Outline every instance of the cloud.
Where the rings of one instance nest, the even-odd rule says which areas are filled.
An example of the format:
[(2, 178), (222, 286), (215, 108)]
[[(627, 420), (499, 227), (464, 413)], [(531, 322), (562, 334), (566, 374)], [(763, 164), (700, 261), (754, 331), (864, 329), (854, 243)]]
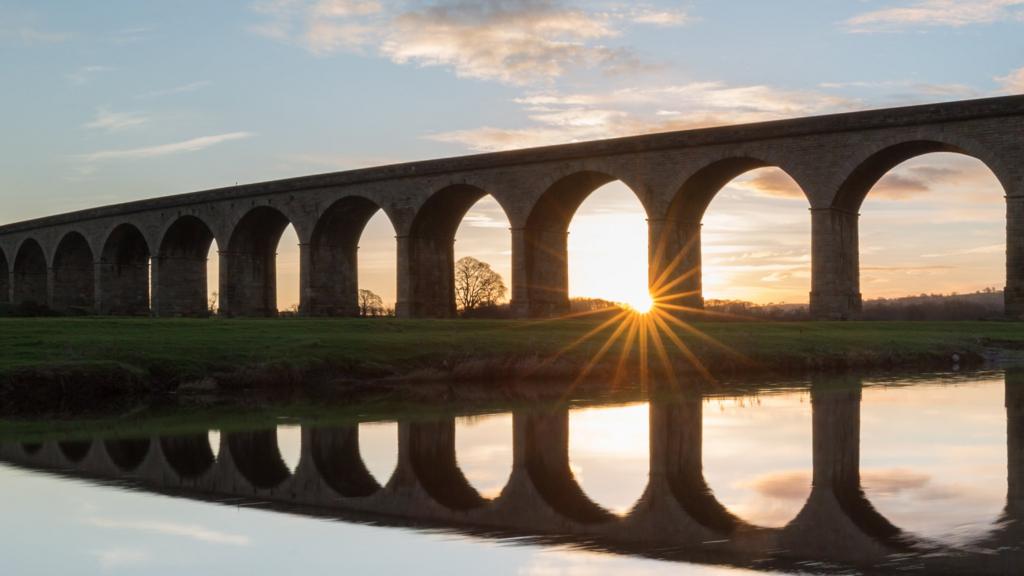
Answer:
[(194, 92), (211, 85), (213, 82), (205, 81), (197, 81), (164, 89), (156, 90), (139, 94), (136, 98), (155, 98), (172, 95)]
[(119, 149), (103, 150), (76, 156), (75, 159), (87, 164), (110, 160), (141, 159), (153, 158), (187, 152), (196, 152), (225, 142), (250, 138), (255, 134), (248, 132), (233, 132), (224, 134), (199, 137), (184, 141), (153, 146), (129, 149)]
[(921, 258), (942, 258), (966, 255), (989, 254), (1000, 254), (1005, 252), (1006, 248), (1005, 242), (1004, 243), (994, 244), (962, 249), (939, 253), (922, 254)]
[(251, 543), (247, 536), (222, 532), (194, 524), (183, 524), (163, 521), (133, 520), (121, 520), (96, 517), (87, 519), (85, 523), (100, 528), (128, 530), (183, 537), (207, 543), (240, 546), (247, 546)]
[(929, 27), (961, 27), (1024, 18), (1024, 0), (922, 0), (904, 6), (881, 9), (858, 15), (846, 21), (847, 31), (860, 33), (869, 32), (902, 31), (910, 28)]
[(82, 124), (84, 128), (104, 130), (108, 132), (114, 132), (141, 126), (149, 122), (149, 118), (139, 113), (127, 112), (112, 112), (106, 109), (99, 109), (93, 119), (89, 122)]
[(358, 52), (369, 49), (395, 63), (445, 67), (453, 70), (457, 76), (521, 85), (557, 78), (573, 68), (596, 68), (612, 73), (643, 66), (628, 50), (606, 46), (603, 42), (621, 35), (617, 25), (627, 22), (665, 26), (679, 25), (686, 21), (685, 13), (650, 9), (592, 11), (568, 6), (557, 0), (508, 0), (501, 2), (471, 2), (467, 0), (444, 0), (432, 3), (414, 2), (401, 9), (387, 10), (377, 1), (325, 0), (311, 3), (298, 0), (276, 0), (257, 4), (252, 8), (267, 19), (249, 28), (254, 34), (298, 45), (317, 55), (326, 55), (341, 51)]
[(107, 549), (99, 550), (93, 552), (103, 570), (107, 571), (145, 563), (149, 560), (149, 555), (145, 550), (126, 548), (111, 548)]
[(752, 191), (763, 196), (790, 199), (806, 199), (805, 195), (798, 185), (790, 176), (780, 169), (762, 169), (752, 173), (750, 177), (738, 179), (729, 185), (733, 187)]
[(853, 109), (856, 103), (846, 99), (814, 92), (782, 90), (762, 85), (732, 86), (719, 82), (696, 82), (685, 84), (629, 88), (606, 92), (581, 93), (537, 92), (516, 99), (535, 124), (522, 128), (507, 129), (489, 126), (431, 134), (426, 138), (437, 141), (460, 144), (472, 150), (490, 151), (694, 128), (768, 120)]
[(46, 31), (30, 25), (24, 25), (12, 28), (0, 28), (0, 39), (13, 39), (27, 45), (44, 44), (56, 44), (65, 42), (70, 38), (69, 34), (57, 32)]
[(995, 78), (1001, 87), (1001, 91), (1009, 93), (1019, 94), (1024, 93), (1024, 66), (1011, 72), (1006, 76)]

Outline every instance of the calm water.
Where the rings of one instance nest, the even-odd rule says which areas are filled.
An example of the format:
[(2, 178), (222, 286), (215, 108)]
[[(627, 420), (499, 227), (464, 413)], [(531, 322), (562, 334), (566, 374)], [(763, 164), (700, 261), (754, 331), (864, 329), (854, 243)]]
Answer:
[(566, 405), (545, 404), (502, 412), (412, 420), (403, 418), (306, 424), (282, 416), (281, 425), (251, 430), (226, 427), (221, 423), (125, 438), (0, 438), (0, 574), (280, 574), (284, 573), (465, 574), (662, 574), (914, 572), (1017, 573), (1024, 535), (1018, 521), (1024, 510), (1024, 373), (993, 373), (897, 379), (826, 379), (698, 396), (671, 395), (617, 405), (584, 398)]

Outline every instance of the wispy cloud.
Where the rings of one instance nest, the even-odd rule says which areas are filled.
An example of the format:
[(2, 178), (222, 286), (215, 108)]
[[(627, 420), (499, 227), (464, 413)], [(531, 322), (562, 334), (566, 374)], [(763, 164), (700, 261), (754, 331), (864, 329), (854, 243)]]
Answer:
[(213, 82), (204, 80), (180, 85), (164, 89), (154, 90), (137, 95), (138, 98), (155, 98), (179, 94), (194, 92), (203, 88), (210, 86)]
[(131, 27), (116, 31), (110, 38), (111, 43), (119, 46), (134, 44), (143, 40), (150, 34), (152, 28), (146, 27)]
[(982, 254), (997, 254), (1005, 252), (1006, 247), (1005, 243), (1000, 243), (974, 247), (938, 253), (921, 254), (921, 258), (945, 258), (955, 256), (973, 255)]
[(995, 78), (1004, 92), (1019, 94), (1024, 94), (1024, 66), (1011, 72), (1006, 76)]
[(507, 0), (503, 2), (470, 2), (463, 0), (444, 0), (434, 3), (414, 2), (399, 10), (387, 9), (377, 1), (325, 0), (311, 3), (298, 0), (273, 0), (255, 4), (253, 9), (266, 19), (250, 28), (252, 32), (276, 40), (297, 44), (316, 54), (322, 55), (342, 51), (372, 50), (396, 63), (448, 67), (461, 77), (491, 80), (520, 85), (553, 79), (575, 68), (596, 68), (611, 72), (642, 66), (628, 50), (606, 46), (605, 42), (620, 35), (619, 25), (627, 22), (664, 26), (677, 26), (688, 21), (684, 11), (654, 10), (646, 6), (630, 9), (594, 11), (569, 6), (558, 0)]
[(921, 0), (908, 4), (867, 12), (856, 16), (846, 21), (847, 30), (853, 32), (870, 32), (901, 31), (909, 29), (925, 27), (961, 27), (979, 24), (986, 24), (1008, 20), (1020, 20), (1024, 15), (1024, 0)]
[(0, 28), (0, 39), (13, 39), (27, 45), (42, 44), (57, 44), (62, 43), (70, 39), (71, 35), (66, 33), (43, 30), (34, 26), (28, 24), (9, 28)]
[(149, 560), (149, 555), (145, 550), (129, 548), (106, 548), (108, 549), (97, 550), (93, 552), (103, 570), (110, 570), (123, 568), (127, 566), (135, 566), (145, 563)]
[(162, 521), (138, 520), (122, 520), (98, 517), (84, 520), (89, 525), (100, 528), (139, 531), (187, 538), (208, 543), (238, 546), (247, 546), (251, 543), (247, 536), (217, 531), (200, 525), (192, 524), (184, 524)]
[(114, 132), (137, 127), (147, 124), (150, 119), (146, 116), (140, 113), (130, 112), (113, 112), (109, 110), (100, 108), (96, 113), (93, 119), (82, 126), (85, 128), (103, 130), (109, 132)]
[(80, 155), (73, 157), (78, 161), (88, 164), (111, 160), (144, 159), (159, 157), (188, 152), (197, 152), (225, 142), (250, 138), (255, 134), (248, 132), (233, 132), (222, 134), (199, 137), (184, 141), (152, 146), (136, 148), (103, 150)]
[(71, 84), (76, 85), (85, 85), (96, 75), (100, 73), (112, 71), (113, 68), (101, 65), (86, 65), (79, 68), (72, 72), (67, 74), (66, 77)]

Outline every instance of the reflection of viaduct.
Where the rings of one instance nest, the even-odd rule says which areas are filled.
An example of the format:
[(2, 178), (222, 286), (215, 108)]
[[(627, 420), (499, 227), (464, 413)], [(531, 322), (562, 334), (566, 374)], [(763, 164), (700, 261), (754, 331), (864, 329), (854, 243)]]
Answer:
[(947, 550), (902, 531), (877, 512), (862, 492), (859, 469), (860, 387), (813, 387), (813, 488), (800, 513), (787, 525), (777, 530), (752, 526), (728, 512), (706, 485), (702, 471), (702, 403), (698, 400), (657, 401), (650, 406), (651, 461), (649, 486), (632, 510), (624, 516), (614, 515), (589, 499), (574, 479), (568, 463), (568, 410), (514, 413), (514, 453), (512, 474), (499, 496), (486, 500), (468, 482), (457, 464), (454, 420), (399, 423), (399, 465), (384, 487), (368, 472), (359, 453), (358, 426), (303, 429), (300, 461), (292, 474), (278, 451), (275, 429), (222, 434), (219, 453), (216, 457), (205, 434), (151, 438), (52, 442), (40, 444), (8, 443), (0, 445), (0, 460), (11, 464), (103, 480), (129, 481), (144, 489), (216, 501), (248, 500), (286, 509), (349, 517), (372, 517), (376, 522), (414, 523), (462, 530), (575, 538), (589, 546), (740, 565), (808, 560), (871, 565), (889, 564), (910, 555), (915, 566), (956, 573), (995, 573), (1019, 560), (1024, 476), (1024, 372), (1007, 377), (1008, 463), (1009, 492), (1002, 522), (976, 550)]
[(567, 310), (567, 228), (576, 209), (593, 189), (618, 179), (634, 190), (648, 215), (650, 242), (649, 275), (657, 297), (672, 295), (682, 304), (701, 307), (700, 222), (711, 199), (730, 180), (754, 168), (780, 167), (798, 183), (807, 197), (812, 218), (812, 312), (820, 318), (847, 318), (859, 312), (858, 209), (873, 185), (891, 168), (912, 157), (933, 152), (959, 152), (982, 160), (1003, 184), (1007, 201), (1007, 312), (1015, 318), (1024, 312), (1024, 96), (1009, 97), (652, 135), (414, 163), (247, 185), (92, 209), (0, 227), (0, 301), (45, 303), (56, 309), (83, 308), (106, 314), (202, 315), (206, 313), (206, 257), (214, 239), (220, 252), (220, 305), (227, 315), (271, 315), (276, 310), (274, 253), (281, 233), (291, 222), (300, 238), (300, 311), (309, 315), (351, 315), (356, 311), (358, 241), (368, 219), (380, 208), (389, 216), (398, 237), (398, 315), (405, 317), (441, 317), (453, 315), (453, 237), (465, 212), (481, 197), (490, 193), (505, 210), (512, 230), (512, 307), (519, 316), (543, 316)]

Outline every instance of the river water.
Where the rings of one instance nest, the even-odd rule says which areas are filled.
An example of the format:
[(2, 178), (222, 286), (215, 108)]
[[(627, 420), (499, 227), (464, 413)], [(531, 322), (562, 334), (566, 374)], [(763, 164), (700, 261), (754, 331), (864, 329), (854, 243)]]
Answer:
[(823, 378), (717, 388), (709, 392), (590, 397), (483, 410), (453, 405), (426, 417), (406, 407), (393, 414), (378, 406), (366, 417), (318, 415), (305, 421), (283, 410), (277, 425), (224, 416), (139, 424), (129, 433), (122, 422), (94, 423), (86, 435), (39, 432), (0, 438), (0, 574), (528, 574), (930, 573), (1009, 574), (1024, 566), (1024, 372), (994, 372), (906, 377)]

